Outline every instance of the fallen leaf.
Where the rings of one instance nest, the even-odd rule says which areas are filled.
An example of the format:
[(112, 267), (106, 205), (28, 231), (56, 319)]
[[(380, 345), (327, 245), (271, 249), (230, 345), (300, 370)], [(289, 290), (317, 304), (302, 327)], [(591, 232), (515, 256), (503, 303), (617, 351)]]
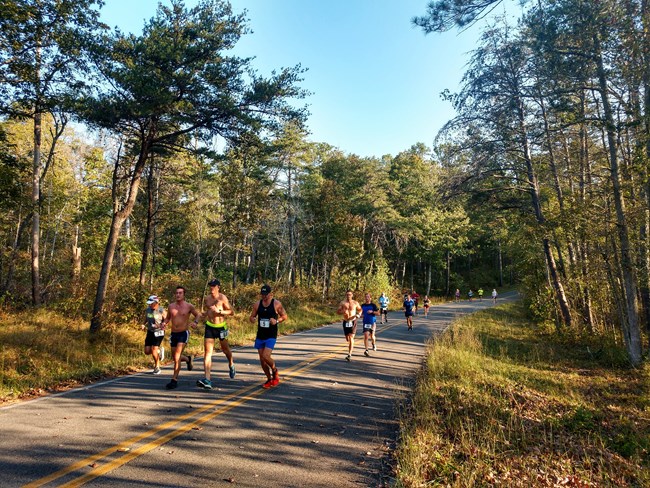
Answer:
[(130, 450), (130, 448), (126, 447), (125, 447), (118, 448), (118, 451), (121, 452), (129, 452)]

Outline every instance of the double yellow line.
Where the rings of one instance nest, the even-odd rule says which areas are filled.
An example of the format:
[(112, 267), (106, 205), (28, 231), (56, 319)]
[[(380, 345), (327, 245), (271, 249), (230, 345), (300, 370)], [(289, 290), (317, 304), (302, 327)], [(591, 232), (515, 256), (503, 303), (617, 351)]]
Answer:
[[(118, 444), (72, 464), (53, 473), (23, 486), (23, 488), (38, 488), (94, 464), (103, 459), (118, 453), (125, 453), (121, 456), (95, 467), (89, 472), (61, 485), (67, 488), (78, 487), (119, 467), (212, 419), (263, 394), (267, 390), (263, 389), (256, 383), (236, 391), (226, 396), (126, 440)], [(315, 355), (292, 368), (283, 371), (282, 377), (283, 381), (287, 381), (308, 371), (339, 354), (348, 345), (342, 345)], [(190, 422), (184, 423), (167, 433), (135, 448), (134, 445), (176, 425), (194, 417), (199, 417)], [(396, 324), (380, 329), (384, 331), (396, 327)], [(209, 411), (206, 415), (200, 415)]]

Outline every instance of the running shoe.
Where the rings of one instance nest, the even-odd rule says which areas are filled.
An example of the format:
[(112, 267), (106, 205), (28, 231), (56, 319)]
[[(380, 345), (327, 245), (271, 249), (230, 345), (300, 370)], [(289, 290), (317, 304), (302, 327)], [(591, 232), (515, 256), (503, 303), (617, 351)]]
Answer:
[(173, 379), (168, 383), (166, 384), (166, 388), (169, 389), (176, 389), (178, 385), (178, 384), (177, 380)]
[(230, 366), (229, 367), (229, 375), (231, 379), (235, 378), (236, 372), (235, 366), (234, 364)]
[(193, 369), (193, 358), (190, 354), (188, 357), (187, 364), (187, 370), (190, 371)]
[(367, 357), (371, 356), (370, 355), (368, 350), (367, 348), (364, 352), (364, 355)]
[(377, 351), (377, 348), (375, 344), (373, 344), (373, 351)]
[(211, 381), (211, 380), (207, 379), (197, 380), (196, 385), (205, 389), (212, 389), (213, 387)]
[(274, 387), (278, 386), (278, 385), (280, 381), (279, 377), (276, 377), (270, 380), (270, 387)]
[(351, 361), (351, 356), (349, 353), (346, 357), (347, 362), (348, 361)]
[(152, 372), (153, 375), (157, 375), (161, 374), (161, 369), (159, 367), (155, 367)]
[(270, 379), (261, 386), (265, 389), (268, 389), (272, 387), (272, 385), (273, 379)]
[(272, 372), (272, 379), (277, 379), (279, 382), (279, 375), (278, 370), (276, 367)]

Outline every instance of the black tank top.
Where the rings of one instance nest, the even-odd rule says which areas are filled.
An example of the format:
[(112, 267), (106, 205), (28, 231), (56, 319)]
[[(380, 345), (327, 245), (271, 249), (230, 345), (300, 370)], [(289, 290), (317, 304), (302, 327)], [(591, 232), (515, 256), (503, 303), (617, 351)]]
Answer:
[[(265, 308), (262, 301), (259, 302), (257, 315), (258, 321), (257, 339), (264, 340), (273, 338), (277, 338), (278, 331), (277, 320), (278, 316), (274, 304), (274, 299), (272, 299), (269, 305)], [(276, 323), (274, 325), (270, 324), (270, 318), (276, 319)]]

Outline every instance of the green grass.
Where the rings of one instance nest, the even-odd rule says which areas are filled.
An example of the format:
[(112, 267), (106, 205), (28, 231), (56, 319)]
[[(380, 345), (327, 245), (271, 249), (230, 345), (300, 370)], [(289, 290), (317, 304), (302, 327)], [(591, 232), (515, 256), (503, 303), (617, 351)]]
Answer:
[(429, 345), (425, 364), (418, 376), (413, 394), (400, 413), (401, 437), (395, 456), (396, 485), (404, 487), (437, 486), (650, 486), (650, 368), (631, 370), (626, 368), (617, 349), (603, 347), (596, 353), (587, 344), (559, 337), (527, 321), (521, 305), (507, 305), (482, 312), (460, 320), (443, 336)]

